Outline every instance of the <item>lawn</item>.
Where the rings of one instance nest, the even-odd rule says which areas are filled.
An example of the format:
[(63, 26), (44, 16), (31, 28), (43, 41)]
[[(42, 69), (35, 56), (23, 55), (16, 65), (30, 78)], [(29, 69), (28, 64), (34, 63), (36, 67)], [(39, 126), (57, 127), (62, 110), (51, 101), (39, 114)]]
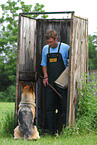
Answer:
[(55, 136), (45, 135), (46, 136), (41, 135), (40, 139), (36, 141), (34, 140), (35, 141), (21, 140), (14, 140), (14, 139), (13, 135), (9, 135), (4, 133), (4, 130), (3, 125), (5, 121), (6, 115), (6, 114), (11, 112), (13, 111), (14, 113), (15, 104), (13, 103), (2, 103), (1, 101), (0, 106), (0, 145), (32, 145), (30, 144), (35, 145), (96, 145), (97, 143), (97, 135), (95, 134), (91, 134), (80, 136), (76, 135), (70, 136), (67, 138), (66, 138), (63, 136), (58, 136), (60, 137)]

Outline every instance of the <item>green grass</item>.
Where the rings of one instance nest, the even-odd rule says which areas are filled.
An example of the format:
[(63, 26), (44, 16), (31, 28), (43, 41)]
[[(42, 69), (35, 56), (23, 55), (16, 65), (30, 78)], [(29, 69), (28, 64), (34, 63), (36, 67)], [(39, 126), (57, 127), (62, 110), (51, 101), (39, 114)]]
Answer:
[(14, 132), (14, 117), (15, 107), (15, 103), (10, 103), (0, 102), (0, 144), (4, 144), (3, 143), (3, 138), (4, 140), (4, 141), (7, 139), (4, 139), (5, 138), (12, 136)]
[(73, 136), (68, 138), (60, 137), (59, 138), (48, 136), (42, 137), (41, 135), (41, 138), (39, 140), (35, 141), (19, 140), (14, 140), (12, 136), (10, 137), (0, 137), (0, 145), (12, 145), (10, 144), (15, 145), (97, 145), (97, 136), (95, 135), (85, 135), (87, 136), (82, 136), (76, 137), (78, 136)]
[(49, 135), (42, 136), (42, 134), (40, 138), (40, 139), (36, 141), (34, 140), (35, 141), (21, 140), (14, 140), (14, 139), (13, 135), (8, 134), (9, 131), (6, 133), (4, 124), (6, 123), (7, 124), (6, 122), (10, 122), (9, 121), (8, 119), (7, 121), (5, 120), (9, 118), (9, 115), (8, 114), (12, 115), (12, 111), (14, 113), (15, 104), (13, 103), (0, 103), (0, 129), (1, 127), (0, 132), (0, 145), (96, 145), (97, 143), (97, 135), (95, 134), (88, 134), (81, 136), (83, 135), (74, 135), (66, 137), (62, 136), (56, 137), (58, 136), (53, 136), (53, 137)]
[[(15, 104), (13, 103), (6, 103), (0, 102), (0, 127), (2, 130), (3, 124), (4, 126), (5, 119), (7, 115), (7, 114), (11, 114), (12, 111), (14, 113), (15, 108)], [(0, 130), (0, 131), (1, 131), (1, 130)]]

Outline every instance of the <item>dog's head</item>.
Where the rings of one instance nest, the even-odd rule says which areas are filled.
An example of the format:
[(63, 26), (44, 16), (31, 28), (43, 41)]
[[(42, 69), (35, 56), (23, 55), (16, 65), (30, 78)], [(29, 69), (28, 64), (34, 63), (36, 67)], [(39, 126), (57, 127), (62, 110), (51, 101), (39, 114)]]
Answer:
[(21, 81), (22, 92), (29, 92), (33, 94), (34, 92), (34, 86), (32, 82), (31, 81), (31, 85), (29, 87), (27, 84), (27, 87), (23, 81)]
[(26, 85), (25, 84), (22, 80), (21, 82), (21, 86), (22, 90), (21, 100), (23, 100), (23, 98), (25, 98), (30, 101), (33, 101), (34, 103), (35, 99), (34, 86), (32, 82), (31, 81), (31, 85), (30, 86)]

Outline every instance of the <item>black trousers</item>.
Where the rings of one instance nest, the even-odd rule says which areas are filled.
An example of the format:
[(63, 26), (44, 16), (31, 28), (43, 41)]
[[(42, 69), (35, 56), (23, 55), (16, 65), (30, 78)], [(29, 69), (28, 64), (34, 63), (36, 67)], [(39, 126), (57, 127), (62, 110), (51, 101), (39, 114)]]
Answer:
[[(53, 88), (54, 86), (59, 93), (60, 93), (63, 98), (61, 98), (55, 93), (53, 89), (48, 86), (46, 87), (45, 88), (44, 94), (45, 98), (45, 128), (49, 130), (49, 131), (53, 131), (54, 133), (58, 128), (58, 130), (62, 129), (62, 126), (65, 125), (66, 125), (66, 120), (67, 104), (67, 89), (62, 89), (54, 85)], [(57, 113), (56, 111), (57, 108)]]

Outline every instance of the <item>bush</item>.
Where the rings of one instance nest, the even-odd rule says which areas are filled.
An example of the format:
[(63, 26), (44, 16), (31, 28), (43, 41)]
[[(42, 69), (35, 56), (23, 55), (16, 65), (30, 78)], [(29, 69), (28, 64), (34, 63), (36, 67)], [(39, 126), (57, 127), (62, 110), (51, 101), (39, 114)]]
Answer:
[(0, 94), (0, 101), (4, 102), (6, 99), (6, 93), (1, 91)]
[(8, 102), (14, 102), (15, 100), (15, 90), (16, 92), (15, 88), (16, 89), (15, 85), (12, 85), (8, 87), (6, 93), (8, 100)]
[[(80, 81), (81, 88), (79, 88), (79, 98), (78, 105), (76, 109), (77, 110), (76, 113), (76, 120), (78, 123), (81, 119), (82, 122), (83, 120), (85, 125), (85, 126), (89, 128), (90, 130), (94, 129), (93, 130), (97, 128), (97, 77), (94, 76), (96, 75), (91, 75), (93, 76), (89, 76), (89, 79), (86, 79), (87, 76), (84, 77), (82, 81), (81, 83)], [(85, 119), (87, 121), (84, 121)]]
[(63, 134), (66, 138), (67, 137), (73, 134), (83, 134), (96, 132), (97, 134), (97, 77), (94, 76), (96, 75), (91, 76), (90, 75), (88, 79), (86, 74), (83, 78), (84, 79), (80, 82), (79, 83), (80, 88), (78, 89), (79, 91), (78, 103), (76, 107), (76, 115), (75, 113), (76, 117), (75, 123), (72, 127), (68, 128), (70, 127), (63, 128)]
[(5, 91), (6, 92), (0, 92), (0, 101), (5, 102), (15, 102), (15, 87), (16, 89), (15, 85), (12, 85), (8, 87)]

